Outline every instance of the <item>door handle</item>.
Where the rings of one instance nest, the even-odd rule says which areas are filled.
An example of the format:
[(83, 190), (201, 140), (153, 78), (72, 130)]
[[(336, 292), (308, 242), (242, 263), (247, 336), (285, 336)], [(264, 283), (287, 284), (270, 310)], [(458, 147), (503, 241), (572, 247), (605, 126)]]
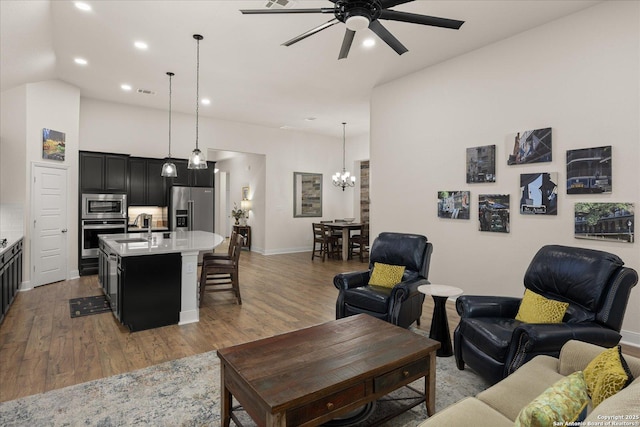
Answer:
[(62, 229), (61, 232), (63, 233), (67, 233), (68, 230), (65, 228), (66, 229)]

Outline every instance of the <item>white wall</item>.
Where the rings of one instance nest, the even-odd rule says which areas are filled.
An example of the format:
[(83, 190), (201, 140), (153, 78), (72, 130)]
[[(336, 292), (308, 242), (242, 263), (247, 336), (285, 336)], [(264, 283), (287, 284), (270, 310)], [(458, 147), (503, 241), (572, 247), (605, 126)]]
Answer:
[[(264, 236), (255, 236), (258, 242), (263, 238), (265, 254), (312, 250), (311, 223), (319, 218), (293, 218), (293, 171), (323, 173), (323, 211), (325, 219), (348, 216), (352, 212), (353, 188), (343, 192), (331, 186), (331, 175), (342, 166), (342, 139), (247, 124), (223, 121), (200, 116), (199, 131), (200, 150), (224, 150), (265, 155), (264, 203), (266, 207), (264, 218)], [(85, 98), (81, 98), (80, 125), (80, 150), (113, 152), (150, 157), (163, 157), (167, 155), (168, 143), (167, 138), (168, 116), (166, 112)], [(186, 159), (195, 146), (195, 118), (189, 115), (172, 113), (172, 156)]]
[[(56, 80), (28, 84), (2, 93), (2, 158), (0, 162), (2, 180), (0, 193), (4, 201), (24, 206), (24, 254), (23, 278), (25, 282), (30, 282), (30, 264), (31, 213), (31, 165), (35, 163), (67, 166), (68, 174), (68, 230), (67, 236), (68, 266), (68, 277), (78, 276), (77, 267), (78, 236), (76, 227), (77, 221), (78, 193), (78, 125), (80, 93), (78, 88)], [(65, 133), (66, 156), (63, 162), (42, 159), (42, 128), (52, 129)]]
[[(371, 110), (371, 230), (374, 236), (383, 230), (424, 233), (434, 245), (430, 278), (432, 282), (460, 286), (468, 294), (497, 294), (519, 296), (523, 293), (523, 275), (534, 253), (543, 245), (554, 243), (598, 249), (618, 254), (629, 266), (640, 271), (640, 243), (628, 244), (576, 240), (573, 235), (573, 205), (579, 201), (635, 202), (637, 220), (640, 216), (640, 96), (639, 2), (609, 1), (377, 88), (373, 92)], [(566, 195), (566, 150), (613, 145), (613, 193), (601, 195)], [(520, 173), (559, 172), (559, 211), (557, 216), (520, 216), (517, 206)], [(507, 167), (506, 162), (515, 132), (545, 127), (553, 127), (553, 162)], [(511, 194), (511, 233), (478, 232), (477, 210), (478, 194)], [(465, 148), (496, 143), (497, 182), (493, 184), (465, 184)], [(437, 194), (438, 190), (471, 190), (471, 221), (437, 219)], [(632, 292), (623, 327), (624, 341), (640, 344), (640, 290), (638, 285)]]

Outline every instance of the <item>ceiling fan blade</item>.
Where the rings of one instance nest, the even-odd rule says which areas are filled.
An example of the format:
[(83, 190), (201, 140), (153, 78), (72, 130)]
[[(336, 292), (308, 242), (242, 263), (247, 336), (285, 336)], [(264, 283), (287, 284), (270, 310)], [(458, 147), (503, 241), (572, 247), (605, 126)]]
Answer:
[(415, 0), (381, 0), (381, 5), (382, 9), (386, 9), (402, 4), (414, 1)]
[(354, 38), (356, 32), (348, 29), (346, 29), (345, 35), (343, 41), (340, 51), (338, 59), (342, 59), (347, 58), (348, 54)]
[(382, 10), (379, 19), (391, 20), (433, 26), (458, 30), (464, 23), (464, 21), (450, 19), (430, 16), (390, 10)]
[(279, 14), (312, 13), (334, 13), (334, 8), (315, 8), (311, 9), (249, 9), (239, 10), (243, 14)]
[(397, 39), (377, 20), (372, 20), (369, 25), (369, 29), (371, 30), (386, 43), (400, 55), (407, 52), (409, 50)]
[(340, 21), (335, 18), (325, 23), (306, 32), (281, 44), (284, 46), (289, 46), (300, 41), (329, 27), (334, 25)]

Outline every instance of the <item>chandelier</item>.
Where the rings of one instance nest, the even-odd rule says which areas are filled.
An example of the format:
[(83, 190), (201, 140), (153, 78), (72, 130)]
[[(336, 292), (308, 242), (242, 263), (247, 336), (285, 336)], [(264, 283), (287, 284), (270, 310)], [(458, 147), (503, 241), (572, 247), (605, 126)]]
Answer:
[(350, 172), (346, 171), (345, 164), (345, 145), (346, 139), (345, 135), (346, 129), (346, 122), (343, 122), (343, 164), (342, 173), (336, 172), (332, 177), (333, 185), (337, 187), (341, 187), (343, 192), (346, 187), (355, 187), (356, 176), (351, 176)]

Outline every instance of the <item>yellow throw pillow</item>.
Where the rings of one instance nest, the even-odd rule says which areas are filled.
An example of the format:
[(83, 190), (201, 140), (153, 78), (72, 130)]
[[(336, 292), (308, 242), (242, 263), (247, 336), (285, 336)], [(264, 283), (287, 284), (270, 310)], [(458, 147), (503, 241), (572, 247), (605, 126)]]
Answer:
[(557, 425), (567, 425), (570, 423), (583, 420), (586, 415), (586, 410), (589, 400), (587, 393), (585, 380), (582, 372), (578, 371), (560, 380), (555, 383), (521, 410), (515, 422), (515, 427), (547, 427)]
[(374, 262), (374, 268), (368, 283), (370, 285), (392, 288), (397, 284), (401, 282), (405, 270), (405, 266), (388, 265), (388, 264)]
[(594, 408), (607, 398), (614, 395), (633, 381), (633, 377), (621, 353), (620, 345), (604, 351), (594, 358), (587, 366), (584, 371), (588, 394), (591, 396), (592, 402)]
[(562, 302), (548, 299), (528, 289), (526, 289), (517, 314), (515, 319), (526, 323), (561, 323), (569, 304)]

